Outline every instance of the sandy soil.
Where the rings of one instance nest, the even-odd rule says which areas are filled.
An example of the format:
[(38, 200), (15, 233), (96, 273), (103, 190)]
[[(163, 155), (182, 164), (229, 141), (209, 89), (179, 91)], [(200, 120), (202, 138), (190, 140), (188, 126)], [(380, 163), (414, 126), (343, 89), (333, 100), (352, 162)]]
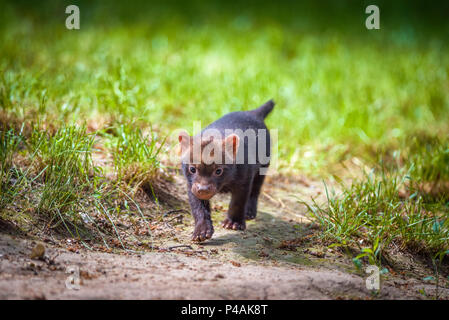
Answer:
[[(224, 262), (204, 255), (192, 256), (174, 252), (122, 255), (85, 251), (74, 253), (58, 248), (47, 248), (47, 261), (31, 260), (27, 254), (34, 245), (29, 241), (2, 235), (0, 242), (1, 261), (0, 268), (0, 299), (191, 299), (304, 299), (369, 298), (373, 297), (365, 287), (365, 280), (359, 276), (333, 270), (296, 266), (273, 266), (233, 261)], [(382, 288), (379, 298), (398, 299), (419, 297), (408, 290), (401, 290), (389, 285)], [(66, 283), (68, 277), (67, 268), (72, 266), (80, 270), (80, 289), (67, 288)]]

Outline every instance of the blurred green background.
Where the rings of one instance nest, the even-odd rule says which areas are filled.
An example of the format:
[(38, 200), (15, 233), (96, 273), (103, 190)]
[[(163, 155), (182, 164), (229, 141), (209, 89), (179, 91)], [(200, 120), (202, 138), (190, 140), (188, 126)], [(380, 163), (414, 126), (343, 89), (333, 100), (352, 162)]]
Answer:
[[(393, 149), (405, 144), (415, 135), (447, 137), (449, 132), (449, 58), (448, 53), (449, 25), (449, 1), (244, 1), (1, 1), (0, 6), (0, 108), (24, 121), (39, 120), (53, 122), (88, 122), (102, 125), (140, 119), (164, 133), (179, 127), (190, 129), (194, 120), (201, 120), (205, 125), (227, 112), (254, 108), (272, 97), (278, 104), (267, 121), (270, 128), (279, 130), (279, 148), (282, 166), (318, 173), (325, 171), (328, 166), (350, 157), (369, 158), (383, 150)], [(81, 30), (67, 30), (65, 26), (65, 7), (71, 4), (79, 5), (81, 15)], [(365, 9), (371, 3), (380, 7), (380, 30), (366, 30), (365, 25)]]

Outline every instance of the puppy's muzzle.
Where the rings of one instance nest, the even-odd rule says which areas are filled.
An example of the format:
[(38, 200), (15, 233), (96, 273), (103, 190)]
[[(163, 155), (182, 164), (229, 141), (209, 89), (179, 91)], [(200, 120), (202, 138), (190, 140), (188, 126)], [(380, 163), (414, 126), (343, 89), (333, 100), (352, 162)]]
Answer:
[(191, 190), (194, 195), (198, 198), (202, 200), (208, 200), (214, 196), (216, 192), (216, 189), (211, 185), (195, 183), (193, 185)]

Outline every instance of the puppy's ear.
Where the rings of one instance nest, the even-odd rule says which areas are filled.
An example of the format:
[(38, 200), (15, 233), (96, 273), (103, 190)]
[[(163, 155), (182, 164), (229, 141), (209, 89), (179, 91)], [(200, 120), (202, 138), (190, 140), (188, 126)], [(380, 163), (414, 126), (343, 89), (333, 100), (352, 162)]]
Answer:
[(188, 133), (184, 130), (183, 130), (179, 133), (178, 138), (179, 142), (178, 155), (182, 157), (187, 154), (189, 153), (191, 144), (191, 138)]
[(223, 142), (224, 146), (224, 151), (226, 158), (230, 159), (234, 162), (236, 159), (237, 151), (239, 146), (239, 142), (240, 140), (239, 136), (235, 134), (231, 134), (225, 138)]

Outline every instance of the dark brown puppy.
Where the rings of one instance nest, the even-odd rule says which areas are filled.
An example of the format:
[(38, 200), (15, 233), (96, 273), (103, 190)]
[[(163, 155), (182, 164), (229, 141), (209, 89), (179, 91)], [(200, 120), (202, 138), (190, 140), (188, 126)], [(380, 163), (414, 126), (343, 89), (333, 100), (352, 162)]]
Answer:
[(257, 201), (269, 163), (270, 155), (270, 136), (264, 120), (274, 107), (274, 102), (271, 100), (258, 108), (250, 111), (236, 112), (229, 113), (211, 124), (194, 137), (190, 137), (185, 131), (179, 135), (182, 159), (182, 169), (187, 181), (187, 190), (195, 225), (192, 240), (201, 241), (212, 237), (214, 231), (211, 219), (209, 200), (217, 193), (230, 192), (232, 196), (226, 219), (221, 223), (225, 229), (244, 230), (246, 227), (245, 220), (255, 218), (257, 213)]

